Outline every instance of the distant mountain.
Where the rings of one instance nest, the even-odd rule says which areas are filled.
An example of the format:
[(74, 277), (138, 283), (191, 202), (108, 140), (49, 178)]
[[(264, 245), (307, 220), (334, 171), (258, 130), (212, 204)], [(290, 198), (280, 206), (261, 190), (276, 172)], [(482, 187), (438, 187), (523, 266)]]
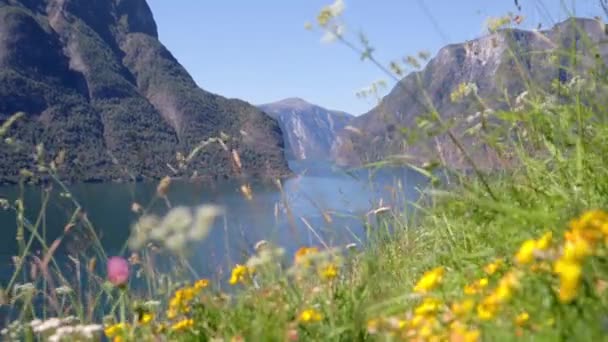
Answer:
[[(573, 18), (558, 24), (546, 31), (528, 31), (516, 29), (506, 29), (465, 43), (449, 45), (441, 49), (422, 70), (408, 74), (377, 106), (367, 113), (352, 120), (351, 129), (340, 131), (333, 148), (333, 156), (340, 164), (353, 165), (380, 160), (390, 155), (405, 154), (413, 156), (416, 164), (440, 159), (455, 167), (467, 167), (463, 156), (444, 133), (434, 138), (425, 138), (415, 143), (407, 141), (408, 132), (421, 133), (416, 123), (426, 114), (430, 112), (426, 96), (437, 110), (445, 122), (454, 122), (453, 133), (463, 141), (475, 161), (483, 167), (494, 167), (498, 161), (497, 157), (472, 134), (464, 133), (470, 128), (480, 124), (482, 109), (477, 102), (471, 99), (456, 103), (451, 101), (450, 95), (461, 83), (475, 83), (480, 96), (491, 109), (506, 109), (526, 88), (526, 81), (547, 90), (553, 79), (566, 82), (572, 77), (568, 54), (556, 53), (576, 46), (578, 58), (576, 68), (584, 68), (600, 64), (605, 65), (608, 58), (608, 45), (598, 43), (608, 38), (604, 24), (597, 20), (578, 18)], [(432, 156), (430, 150), (436, 151)]]
[[(195, 170), (201, 177), (226, 178), (242, 175), (231, 158), (231, 149), (239, 151), (245, 176), (264, 177), (290, 173), (283, 152), (283, 140), (277, 122), (255, 107), (243, 101), (221, 97), (199, 88), (188, 73), (158, 40), (157, 28), (151, 11), (145, 0), (0, 0), (0, 124), (19, 110), (27, 113), (3, 137), (10, 144), (0, 143), (0, 182), (15, 182), (22, 168), (32, 169), (34, 145), (44, 143), (47, 161), (65, 151), (61, 177), (76, 181), (101, 181), (138, 178), (157, 178), (167, 175), (189, 175)], [(207, 138), (223, 136), (225, 145), (213, 144), (204, 147), (192, 161), (187, 171), (179, 170), (176, 154), (186, 155)]]
[(312, 104), (298, 98), (290, 98), (268, 104), (260, 105), (259, 108), (274, 118), (278, 120), (285, 139), (286, 153), (287, 157), (291, 159), (319, 159), (326, 160), (330, 159), (330, 150), (335, 141), (336, 135), (341, 130), (352, 120), (353, 116), (344, 112), (326, 109), (322, 107)]

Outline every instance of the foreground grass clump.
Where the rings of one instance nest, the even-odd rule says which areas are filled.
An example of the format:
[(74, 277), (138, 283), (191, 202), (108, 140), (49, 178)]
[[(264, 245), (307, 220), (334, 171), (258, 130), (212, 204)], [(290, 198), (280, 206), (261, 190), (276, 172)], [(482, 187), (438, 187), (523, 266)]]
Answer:
[[(553, 339), (567, 339), (588, 337), (590, 341), (605, 339), (608, 332), (602, 325), (605, 318), (607, 277), (605, 266), (608, 241), (608, 214), (601, 211), (588, 211), (579, 218), (572, 221), (560, 240), (553, 240), (553, 231), (548, 231), (538, 238), (525, 240), (512, 258), (495, 258), (482, 267), (474, 267), (470, 269), (471, 278), (465, 278), (460, 274), (446, 274), (445, 268), (440, 266), (424, 273), (414, 287), (411, 300), (418, 303), (404, 314), (376, 318), (368, 321), (369, 333), (389, 335), (402, 339), (425, 340), (478, 341), (482, 335), (492, 339), (531, 337)], [(456, 284), (472, 278), (476, 279), (464, 285), (459, 292)], [(452, 278), (451, 285), (443, 286), (444, 278)]]

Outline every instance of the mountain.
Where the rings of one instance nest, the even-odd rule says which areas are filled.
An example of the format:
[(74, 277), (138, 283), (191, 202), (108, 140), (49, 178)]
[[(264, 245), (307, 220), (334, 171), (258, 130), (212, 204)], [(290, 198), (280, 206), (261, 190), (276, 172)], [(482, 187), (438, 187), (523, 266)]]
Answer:
[(326, 160), (330, 159), (331, 148), (335, 141), (336, 135), (341, 130), (352, 120), (353, 116), (344, 112), (326, 109), (322, 107), (312, 104), (298, 98), (288, 98), (280, 101), (268, 104), (260, 105), (259, 108), (278, 121), (285, 138), (286, 156), (291, 159), (319, 159)]
[[(158, 178), (165, 175), (186, 176), (195, 171), (202, 177), (225, 178), (240, 176), (264, 177), (289, 174), (283, 151), (283, 141), (278, 123), (255, 107), (241, 100), (227, 99), (199, 88), (190, 75), (159, 41), (156, 25), (151, 11), (145, 0), (0, 0), (0, 124), (17, 112), (25, 113), (2, 137), (6, 143), (0, 144), (0, 182), (15, 182), (21, 169), (32, 169), (34, 145), (43, 144), (47, 162), (60, 155), (63, 162), (59, 170), (62, 178), (73, 181), (100, 181), (151, 178)], [(209, 138), (223, 137), (223, 143), (213, 143), (201, 148), (186, 170), (178, 166), (191, 151)], [(242, 170), (232, 161), (232, 150), (239, 151)]]
[(444, 131), (435, 137), (419, 137), (418, 141), (408, 140), (413, 134), (420, 133), (419, 124), (429, 124), (424, 122), (430, 111), (430, 101), (444, 121), (452, 123), (452, 132), (463, 144), (480, 167), (495, 167), (502, 160), (477, 139), (474, 130), (481, 125), (484, 109), (471, 95), (461, 102), (452, 102), (450, 94), (462, 84), (474, 84), (487, 107), (497, 110), (510, 108), (517, 96), (529, 88), (525, 84), (532, 84), (546, 90), (555, 79), (563, 83), (570, 80), (573, 74), (569, 56), (557, 53), (572, 47), (576, 48), (578, 59), (576, 68), (580, 69), (606, 63), (608, 54), (607, 46), (596, 44), (607, 38), (604, 24), (597, 20), (578, 18), (572, 18), (543, 31), (530, 31), (515, 29), (506, 29), (460, 44), (454, 44), (444, 47), (420, 70), (407, 75), (369, 112), (356, 118), (350, 123), (351, 129), (340, 131), (333, 147), (333, 156), (340, 165), (356, 165), (379, 160), (391, 155), (406, 155), (412, 157), (416, 165), (440, 160), (454, 167), (467, 167), (466, 159)]

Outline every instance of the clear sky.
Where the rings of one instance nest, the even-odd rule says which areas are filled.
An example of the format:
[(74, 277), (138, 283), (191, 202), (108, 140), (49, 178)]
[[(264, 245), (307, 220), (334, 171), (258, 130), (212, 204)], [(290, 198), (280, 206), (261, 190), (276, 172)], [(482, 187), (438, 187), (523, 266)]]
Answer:
[[(376, 68), (367, 62), (361, 62), (358, 56), (342, 45), (320, 43), (321, 33), (304, 30), (304, 23), (313, 21), (321, 8), (334, 0), (148, 0), (159, 28), (160, 39), (191, 74), (199, 86), (209, 91), (233, 98), (240, 98), (254, 104), (268, 103), (288, 97), (300, 97), (308, 101), (328, 108), (343, 110), (359, 116), (375, 105), (375, 100), (356, 99), (356, 91), (386, 77)], [(424, 50), (434, 53), (444, 45), (474, 38), (482, 34), (486, 18), (517, 11), (513, 0), (345, 0), (346, 8), (344, 15), (346, 34), (355, 34), (363, 30), (376, 50), (376, 56), (386, 64), (392, 60)], [(576, 7), (577, 16), (603, 16), (598, 0), (519, 0), (527, 27), (535, 27), (541, 21), (545, 28), (568, 17), (563, 5)]]

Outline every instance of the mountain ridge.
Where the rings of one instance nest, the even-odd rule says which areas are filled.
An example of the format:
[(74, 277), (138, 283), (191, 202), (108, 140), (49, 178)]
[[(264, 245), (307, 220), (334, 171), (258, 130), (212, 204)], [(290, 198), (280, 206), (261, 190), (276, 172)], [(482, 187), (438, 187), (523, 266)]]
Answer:
[[(27, 112), (26, 117), (9, 129), (11, 146), (0, 145), (0, 159), (5, 167), (0, 168), (0, 182), (16, 182), (22, 169), (33, 169), (34, 162), (26, 151), (34, 151), (34, 145), (43, 144), (49, 158), (65, 151), (65, 162), (60, 171), (61, 177), (72, 181), (98, 181), (160, 178), (167, 174), (180, 177), (194, 175), (211, 178), (256, 177), (264, 178), (290, 174), (283, 152), (284, 142), (277, 122), (249, 103), (212, 94), (199, 87), (185, 69), (158, 39), (158, 30), (151, 10), (145, 0), (0, 0), (0, 103), (0, 124), (19, 111)], [(205, 145), (186, 167), (178, 155), (187, 155), (203, 143), (222, 137), (224, 142)], [(239, 151), (243, 169), (235, 167), (231, 150)]]
[[(605, 26), (595, 19), (573, 18), (557, 24), (551, 29), (540, 31), (530, 31), (518, 29), (505, 29), (465, 42), (446, 45), (421, 69), (406, 75), (373, 109), (351, 121), (353, 129), (340, 131), (332, 150), (332, 157), (341, 165), (359, 165), (380, 160), (392, 155), (407, 155), (416, 165), (442, 160), (449, 165), (460, 168), (468, 166), (466, 159), (455, 144), (444, 134), (424, 139), (416, 144), (410, 143), (402, 132), (404, 127), (410, 131), (418, 130), (417, 123), (429, 110), (427, 105), (420, 100), (428, 96), (443, 119), (461, 121), (480, 112), (481, 108), (470, 100), (453, 104), (449, 97), (459, 84), (474, 83), (479, 91), (479, 96), (494, 110), (506, 109), (509, 104), (504, 102), (505, 90), (511, 101), (526, 89), (526, 83), (514, 76), (523, 73), (528, 80), (547, 87), (554, 78), (564, 82), (570, 75), (566, 72), (567, 60), (561, 58), (557, 67), (549, 63), (551, 55), (558, 49), (575, 43), (583, 56), (581, 65), (593, 65), (596, 54), (582, 46), (584, 38), (580, 31), (585, 32), (595, 44), (606, 37)], [(474, 137), (465, 133), (480, 121), (478, 114), (477, 119), (468, 123), (460, 123), (453, 128), (454, 133), (472, 152), (472, 156), (477, 163), (489, 169), (501, 164), (501, 159)], [(605, 64), (608, 56), (607, 46), (599, 46), (599, 54)], [(508, 54), (513, 51), (517, 62)], [(532, 54), (531, 51), (543, 51), (539, 54)], [(517, 69), (518, 64), (522, 65), (522, 70)]]
[(291, 159), (313, 159), (330, 160), (331, 148), (335, 141), (336, 133), (342, 129), (352, 120), (353, 116), (343, 111), (331, 110), (311, 103), (297, 97), (292, 97), (257, 106), (262, 110), (278, 121), (286, 141), (286, 156)]

